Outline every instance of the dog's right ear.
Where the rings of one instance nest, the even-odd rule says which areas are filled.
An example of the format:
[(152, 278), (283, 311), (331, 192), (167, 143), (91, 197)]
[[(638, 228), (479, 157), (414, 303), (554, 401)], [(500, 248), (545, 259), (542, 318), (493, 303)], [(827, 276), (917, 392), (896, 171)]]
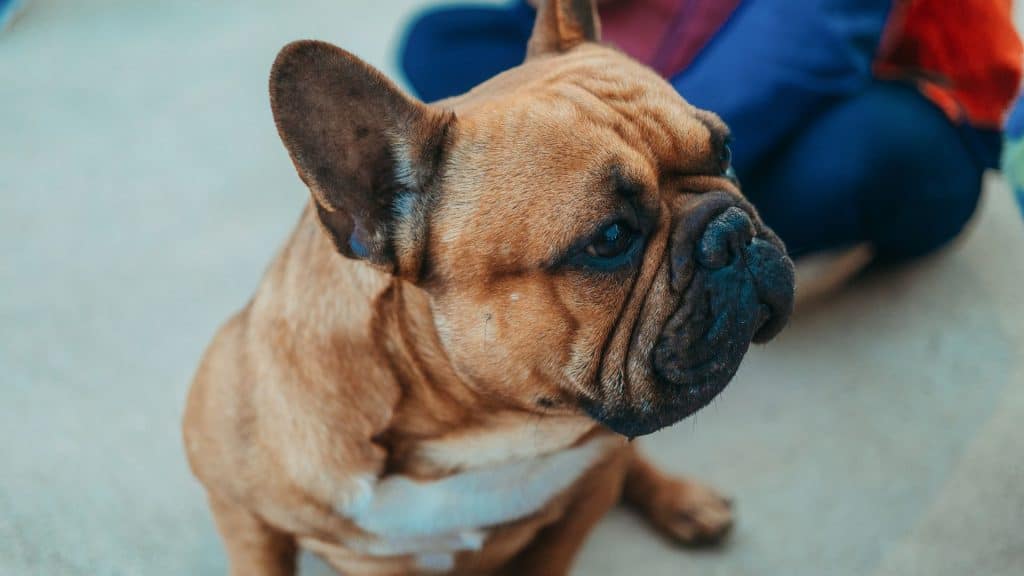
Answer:
[(339, 251), (348, 257), (362, 259), (397, 275), (418, 276), (424, 244), (426, 202), (438, 179), (454, 119), (453, 113), (434, 109), (403, 93), (378, 71), (346, 51), (324, 42), (300, 41), (287, 45), (277, 56), (270, 77), (271, 106), (278, 131), (303, 181), (310, 188), (320, 221)]
[(541, 0), (542, 3), (538, 9), (534, 26), (527, 48), (527, 59), (550, 53), (564, 52), (581, 43), (600, 41), (600, 24), (594, 0)]

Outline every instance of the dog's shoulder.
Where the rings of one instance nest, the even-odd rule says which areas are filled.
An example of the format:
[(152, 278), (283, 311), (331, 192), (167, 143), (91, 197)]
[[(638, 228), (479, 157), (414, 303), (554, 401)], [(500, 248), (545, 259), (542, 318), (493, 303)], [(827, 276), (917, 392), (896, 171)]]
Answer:
[(372, 444), (372, 437), (385, 428), (401, 391), (389, 373), (379, 364), (370, 326), (375, 312), (376, 298), (388, 290), (391, 281), (362, 264), (343, 259), (329, 246), (307, 208), (287, 242), (267, 270), (252, 300), (217, 331), (196, 373), (185, 409), (184, 428), (186, 451), (194, 472), (209, 489), (236, 495), (252, 493), (255, 485), (265, 482), (325, 503), (359, 497), (361, 485), (351, 479), (381, 473), (387, 454)]

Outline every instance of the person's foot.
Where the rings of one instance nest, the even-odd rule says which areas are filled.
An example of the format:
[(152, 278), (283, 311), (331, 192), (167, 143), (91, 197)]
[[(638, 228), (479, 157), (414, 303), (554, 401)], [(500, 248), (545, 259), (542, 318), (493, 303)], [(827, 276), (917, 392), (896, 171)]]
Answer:
[(874, 258), (874, 250), (867, 242), (846, 248), (821, 252), (802, 257), (795, 262), (797, 282), (796, 295), (796, 306), (800, 306), (819, 299), (840, 289), (870, 264)]

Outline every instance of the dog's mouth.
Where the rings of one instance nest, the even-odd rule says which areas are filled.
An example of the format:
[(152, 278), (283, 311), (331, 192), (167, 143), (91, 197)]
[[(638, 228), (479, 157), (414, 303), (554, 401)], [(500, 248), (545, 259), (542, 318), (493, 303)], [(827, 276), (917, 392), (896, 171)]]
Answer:
[[(612, 406), (585, 406), (589, 414), (613, 430), (629, 437), (645, 435), (683, 419), (707, 405), (723, 390), (735, 374), (751, 343), (769, 341), (784, 327), (792, 310), (794, 287), (794, 269), (781, 244), (769, 231), (739, 239), (729, 237), (724, 257), (717, 251), (705, 249), (708, 237), (730, 227), (745, 226), (754, 227), (737, 208), (731, 208), (713, 218), (702, 240), (696, 243), (692, 268), (686, 272), (689, 282), (678, 307), (665, 324), (650, 356), (652, 388), (642, 401)], [(724, 221), (717, 231), (714, 224)]]

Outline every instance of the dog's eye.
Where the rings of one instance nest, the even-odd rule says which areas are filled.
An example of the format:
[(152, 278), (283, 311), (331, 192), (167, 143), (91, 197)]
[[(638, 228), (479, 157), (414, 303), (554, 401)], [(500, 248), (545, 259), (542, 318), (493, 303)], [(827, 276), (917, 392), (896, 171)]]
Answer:
[(597, 238), (585, 248), (585, 252), (591, 256), (597, 258), (613, 258), (624, 253), (631, 247), (633, 240), (633, 233), (624, 222), (616, 222), (606, 227), (599, 233)]
[(589, 242), (586, 246), (568, 260), (572, 265), (603, 270), (616, 269), (633, 261), (635, 256), (639, 253), (642, 237), (641, 233), (625, 221), (621, 220), (604, 226)]
[(729, 175), (733, 174), (732, 163), (732, 153), (730, 145), (727, 140), (721, 147), (719, 151), (719, 155), (718, 159), (721, 172), (724, 175)]

